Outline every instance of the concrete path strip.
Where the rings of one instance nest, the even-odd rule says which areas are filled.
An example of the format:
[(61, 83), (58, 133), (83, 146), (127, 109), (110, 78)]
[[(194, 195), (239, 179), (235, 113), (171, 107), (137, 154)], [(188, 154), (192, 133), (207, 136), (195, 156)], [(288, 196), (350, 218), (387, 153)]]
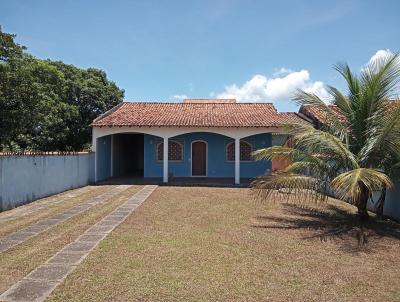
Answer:
[(92, 186), (87, 186), (82, 188), (72, 190), (72, 191), (65, 194), (53, 201), (48, 201), (50, 200), (44, 201), (38, 200), (36, 201), (5, 212), (1, 213), (0, 218), (0, 222), (6, 222), (14, 220), (23, 217), (27, 215), (38, 211), (42, 209), (50, 207), (67, 201), (73, 198), (81, 196), (91, 191), (96, 187)]
[(153, 186), (147, 185), (125, 202), (90, 228), (73, 242), (67, 245), (48, 260), (12, 286), (0, 296), (0, 301), (11, 302), (43, 302), (51, 293), (88, 255), (111, 231), (119, 225), (142, 203), (147, 199), (157, 186)]
[(31, 225), (30, 226), (15, 232), (0, 239), (0, 253), (8, 250), (22, 243), (31, 238), (36, 236), (65, 221), (91, 208), (96, 205), (101, 204), (106, 202), (116, 195), (127, 189), (130, 186), (126, 185), (120, 185), (106, 192), (92, 198), (82, 204), (77, 205), (73, 207), (55, 215), (49, 217)]

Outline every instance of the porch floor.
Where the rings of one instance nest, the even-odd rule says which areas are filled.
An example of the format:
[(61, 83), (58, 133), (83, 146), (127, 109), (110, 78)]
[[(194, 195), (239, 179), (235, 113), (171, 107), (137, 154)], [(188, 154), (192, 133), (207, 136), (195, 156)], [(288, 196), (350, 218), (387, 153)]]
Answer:
[(175, 177), (169, 178), (168, 184), (163, 183), (162, 177), (147, 178), (139, 177), (116, 177), (101, 181), (96, 184), (103, 185), (119, 185), (123, 184), (130, 185), (149, 185), (182, 186), (189, 186), (212, 187), (249, 187), (252, 180), (251, 178), (241, 178), (239, 186), (234, 184), (234, 177), (230, 178), (226, 178), (194, 177)]

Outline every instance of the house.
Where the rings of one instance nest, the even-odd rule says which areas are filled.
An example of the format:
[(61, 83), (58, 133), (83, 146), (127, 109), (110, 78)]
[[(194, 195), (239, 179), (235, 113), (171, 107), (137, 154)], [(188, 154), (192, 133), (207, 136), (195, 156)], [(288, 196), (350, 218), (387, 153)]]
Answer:
[(114, 177), (130, 177), (159, 178), (166, 184), (170, 178), (194, 177), (209, 178), (226, 178), (238, 185), (242, 179), (253, 178), (271, 170), (273, 163), (266, 161), (254, 161), (251, 155), (252, 151), (274, 145), (281, 145), (286, 137), (282, 126), (288, 123), (302, 123), (306, 122), (296, 113), (279, 113), (271, 103), (240, 103), (233, 99), (186, 99), (179, 103), (151, 102), (124, 102), (94, 120), (92, 124), (93, 134), (92, 148), (95, 153), (95, 180), (99, 181)]
[[(320, 129), (329, 118), (324, 110), (321, 110), (321, 108), (317, 106), (309, 105), (302, 105), (299, 110), (299, 114), (303, 117), (310, 121), (316, 127), (314, 128)], [(328, 106), (333, 113), (337, 116), (340, 121), (344, 123), (346, 122), (346, 118), (345, 117), (340, 111), (336, 105), (328, 105)]]

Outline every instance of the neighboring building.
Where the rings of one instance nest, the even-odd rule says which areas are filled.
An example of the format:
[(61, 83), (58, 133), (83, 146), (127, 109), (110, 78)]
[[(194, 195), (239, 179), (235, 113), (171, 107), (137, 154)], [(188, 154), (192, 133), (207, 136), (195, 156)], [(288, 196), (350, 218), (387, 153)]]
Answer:
[[(299, 110), (299, 115), (309, 121), (313, 123), (316, 128), (320, 128), (329, 120), (329, 116), (327, 116), (327, 113), (318, 106), (310, 105), (302, 105)], [(338, 117), (339, 121), (343, 123), (347, 123), (347, 119), (344, 115), (336, 105), (328, 105), (332, 112)], [(393, 108), (398, 108), (400, 105), (400, 100), (387, 100), (386, 104)]]
[[(125, 176), (151, 178), (161, 178), (166, 184), (170, 177), (189, 177), (232, 178), (232, 182), (239, 184), (241, 178), (253, 178), (271, 170), (273, 164), (268, 161), (254, 161), (251, 156), (252, 151), (274, 145), (284, 144), (285, 136), (282, 125), (289, 123), (302, 123), (306, 122), (296, 113), (278, 113), (272, 103), (238, 103), (233, 99), (187, 99), (180, 103), (146, 102), (125, 102), (113, 108), (93, 121), (93, 150), (95, 154), (95, 180), (100, 181), (112, 177), (121, 177)], [(163, 160), (168, 157), (169, 161)]]
[[(322, 110), (317, 106), (308, 105), (304, 105), (300, 107), (299, 112), (300, 115), (308, 120), (313, 123), (314, 127), (318, 129), (322, 127), (323, 125), (329, 118), (324, 110)], [(341, 113), (336, 105), (328, 105), (328, 106), (336, 115), (339, 119), (340, 121), (345, 122), (346, 120), (342, 113)]]

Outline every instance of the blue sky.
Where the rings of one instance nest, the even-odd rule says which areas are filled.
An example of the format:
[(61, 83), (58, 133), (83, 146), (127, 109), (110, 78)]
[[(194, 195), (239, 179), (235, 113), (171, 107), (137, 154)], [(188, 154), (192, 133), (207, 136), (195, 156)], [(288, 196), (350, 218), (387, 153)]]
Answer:
[(294, 87), (309, 89), (323, 94), (326, 83), (343, 89), (343, 82), (331, 66), (340, 61), (347, 61), (357, 72), (379, 50), (390, 50), (394, 52), (400, 51), (400, 1), (237, 1), (233, 0), (191, 1), (90, 1), (40, 1), (1, 0), (0, 21), (4, 31), (17, 34), (17, 41), (27, 46), (29, 52), (38, 57), (59, 60), (82, 67), (97, 67), (107, 72), (109, 78), (126, 90), (126, 100), (155, 100), (176, 101), (175, 95), (202, 98), (213, 96), (236, 96), (243, 101), (273, 101), (280, 111), (296, 109), (288, 100)]

